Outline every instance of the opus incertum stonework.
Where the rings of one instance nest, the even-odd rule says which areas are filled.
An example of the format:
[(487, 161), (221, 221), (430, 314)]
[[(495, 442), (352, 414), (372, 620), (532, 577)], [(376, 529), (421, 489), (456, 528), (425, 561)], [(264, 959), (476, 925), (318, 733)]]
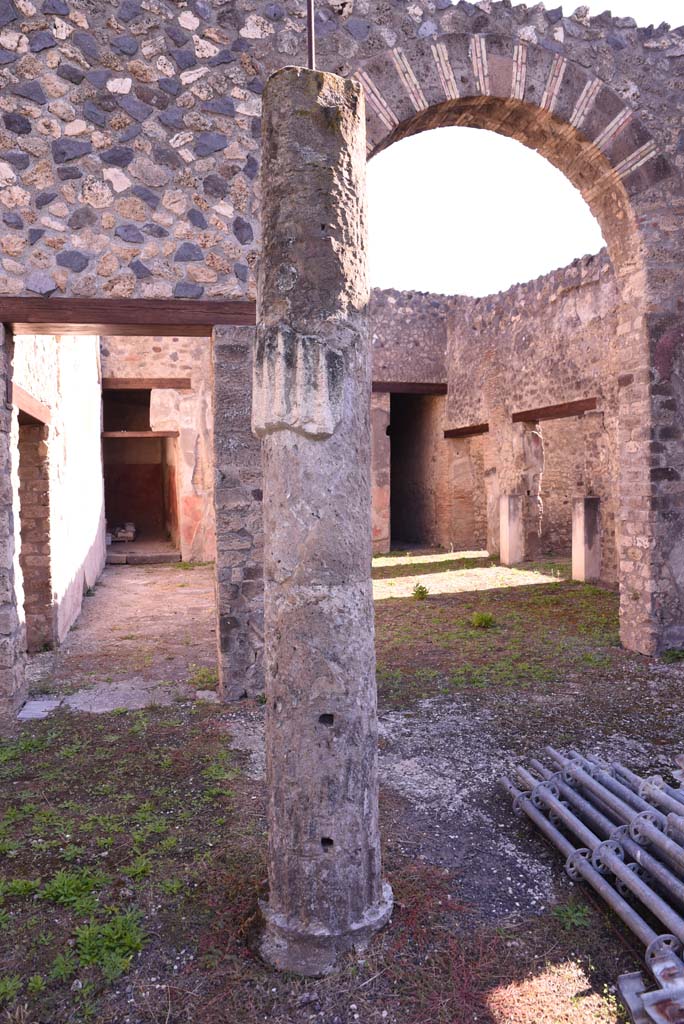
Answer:
[[(538, 286), (525, 286), (491, 302), (382, 294), (370, 303), (378, 314), (375, 381), (421, 380), (423, 366), (438, 367), (449, 389), (443, 426), (448, 432), (486, 424), (502, 455), (497, 490), (487, 494), (491, 515), (499, 499), (520, 496), (529, 476), (530, 422), (510, 423), (537, 385), (546, 405), (597, 400), (589, 449), (598, 453), (614, 549), (607, 564), (620, 583), (622, 640), (628, 647), (651, 655), (684, 643), (684, 451), (681, 426), (684, 410), (684, 314), (681, 297), (684, 210), (682, 104), (684, 30), (638, 28), (631, 18), (595, 17), (502, 2), (319, 0), (316, 17), (319, 67), (360, 83), (366, 98), (368, 156), (410, 134), (443, 125), (477, 126), (511, 136), (550, 159), (577, 186), (601, 225), (608, 249), (606, 274), (580, 270)], [(253, 300), (260, 243), (260, 94), (269, 75), (282, 66), (306, 63), (305, 3), (301, 2), (123, 0), (118, 6), (80, 0), (0, 0), (0, 322), (3, 297), (195, 300)], [(250, 432), (253, 327), (218, 325), (213, 332), (214, 456), (219, 631), (224, 696), (254, 693), (262, 686), (263, 592), (260, 442)], [(0, 657), (3, 710), (8, 713), (22, 701), (22, 629), (14, 589), (12, 501), (5, 487), (0, 508)], [(467, 368), (471, 392), (464, 401), (459, 349), (474, 332), (482, 359)], [(11, 411), (2, 407), (0, 462), (11, 464)], [(449, 189), (448, 168), (433, 168), (415, 189)], [(428, 308), (427, 320), (442, 319), (442, 334), (420, 334), (420, 314), (406, 318), (400, 311)], [(556, 302), (554, 330), (544, 345), (542, 303)], [(521, 317), (535, 327), (535, 359), (530, 362)], [(0, 372), (11, 374), (11, 342), (6, 334)], [(536, 512), (522, 509), (523, 544)], [(609, 309), (610, 330), (600, 329), (601, 308)], [(475, 458), (474, 480), (489, 473)], [(413, 323), (419, 340), (405, 354)], [(506, 356), (514, 318), (515, 342)], [(584, 314), (572, 312), (578, 295)]]

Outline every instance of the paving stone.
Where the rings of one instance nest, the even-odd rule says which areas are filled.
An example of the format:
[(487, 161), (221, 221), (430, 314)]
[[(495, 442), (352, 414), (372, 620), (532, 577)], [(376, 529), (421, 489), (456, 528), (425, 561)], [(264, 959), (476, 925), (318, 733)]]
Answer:
[(62, 698), (42, 698), (27, 701), (22, 708), (17, 717), (20, 722), (45, 719), (62, 705)]

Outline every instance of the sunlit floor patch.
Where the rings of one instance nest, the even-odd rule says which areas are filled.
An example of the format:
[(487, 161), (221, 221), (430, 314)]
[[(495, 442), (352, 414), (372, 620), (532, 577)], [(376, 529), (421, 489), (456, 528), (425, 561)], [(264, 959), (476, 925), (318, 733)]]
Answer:
[[(489, 996), (487, 1001), (492, 1020), (499, 1024), (540, 1024), (541, 1020), (558, 1024), (611, 1024), (624, 1019), (621, 1015), (614, 995), (609, 991), (597, 992), (588, 965), (579, 960), (569, 959), (563, 962), (540, 965), (539, 973), (534, 974), (535, 966), (531, 965), (530, 976), (497, 987)], [(550, 1006), (554, 1007), (553, 1016), (548, 1016)]]
[(467, 552), (447, 553), (441, 552), (377, 558), (373, 560), (373, 594), (376, 601), (392, 598), (404, 598), (412, 596), (417, 586), (426, 587), (429, 594), (444, 594), (501, 589), (557, 583), (568, 578), (570, 566), (566, 560), (530, 564), (524, 568), (502, 566), (493, 561), (486, 552)]

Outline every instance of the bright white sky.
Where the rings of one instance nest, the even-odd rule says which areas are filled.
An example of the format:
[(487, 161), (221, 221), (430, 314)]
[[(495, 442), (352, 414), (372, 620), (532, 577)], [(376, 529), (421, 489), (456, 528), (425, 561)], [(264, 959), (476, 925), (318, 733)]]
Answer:
[[(372, 159), (369, 165), (370, 242), (371, 283), (376, 287), (476, 295), (491, 294), (566, 265), (579, 256), (596, 252), (604, 245), (600, 229), (579, 193), (562, 174), (538, 154), (519, 143), (487, 131), (462, 128), (440, 128), (402, 140)], [(587, 4), (595, 15), (609, 8), (615, 16), (632, 16), (641, 26), (666, 22), (676, 27), (684, 23), (684, 0), (595, 0)], [(571, 14), (580, 3), (562, 4), (566, 15)], [(546, 0), (549, 8), (560, 5), (553, 0)]]

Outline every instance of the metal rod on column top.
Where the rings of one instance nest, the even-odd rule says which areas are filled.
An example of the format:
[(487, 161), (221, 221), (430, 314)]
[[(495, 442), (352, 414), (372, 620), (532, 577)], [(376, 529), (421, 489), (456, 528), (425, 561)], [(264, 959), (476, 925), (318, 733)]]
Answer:
[(308, 65), (311, 70), (316, 70), (316, 65), (315, 29), (315, 11), (314, 0), (307, 0), (308, 44)]

